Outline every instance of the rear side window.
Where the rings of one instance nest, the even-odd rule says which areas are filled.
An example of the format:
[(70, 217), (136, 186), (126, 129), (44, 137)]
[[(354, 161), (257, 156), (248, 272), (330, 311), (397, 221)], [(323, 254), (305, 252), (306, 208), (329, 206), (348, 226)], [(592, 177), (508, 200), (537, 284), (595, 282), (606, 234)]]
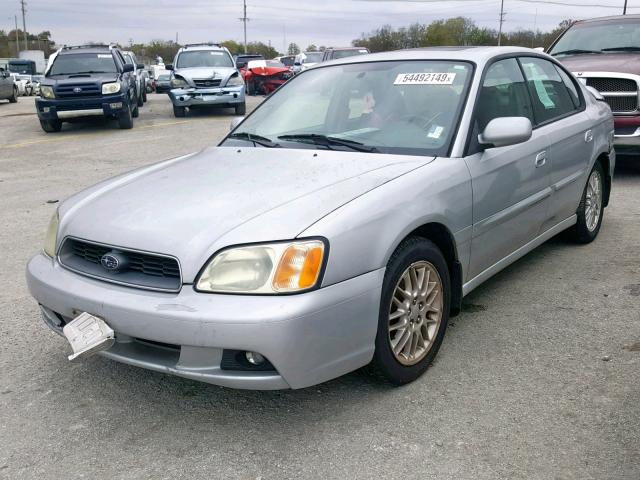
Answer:
[(569, 90), (563, 81), (558, 71), (552, 63), (546, 60), (532, 57), (521, 57), (520, 59), (533, 103), (534, 115), (537, 124), (548, 122), (568, 114), (578, 109), (572, 97)]
[(480, 93), (476, 110), (476, 127), (478, 132), (482, 132), (491, 120), (501, 117), (527, 117), (533, 122), (532, 108), (524, 78), (516, 59), (510, 58), (495, 62), (487, 70)]

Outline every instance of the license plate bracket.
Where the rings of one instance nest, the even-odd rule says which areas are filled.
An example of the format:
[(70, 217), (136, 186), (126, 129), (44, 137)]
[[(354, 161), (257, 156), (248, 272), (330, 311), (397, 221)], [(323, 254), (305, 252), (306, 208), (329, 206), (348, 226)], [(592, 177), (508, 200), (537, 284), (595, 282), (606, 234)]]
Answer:
[(83, 312), (63, 327), (63, 334), (67, 339), (74, 353), (67, 358), (71, 361), (76, 361), (90, 356), (102, 351), (110, 348), (115, 342), (115, 333), (104, 320), (87, 312)]

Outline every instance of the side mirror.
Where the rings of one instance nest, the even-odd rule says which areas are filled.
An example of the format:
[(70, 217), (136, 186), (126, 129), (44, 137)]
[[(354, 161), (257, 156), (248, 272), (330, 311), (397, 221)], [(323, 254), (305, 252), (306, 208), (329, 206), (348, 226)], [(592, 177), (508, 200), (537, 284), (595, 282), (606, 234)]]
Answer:
[(479, 144), (489, 147), (501, 147), (513, 145), (524, 142), (530, 139), (532, 135), (532, 125), (530, 120), (525, 117), (500, 117), (492, 120), (488, 123), (484, 130), (478, 137)]
[(539, 52), (545, 52), (545, 48), (543, 47), (536, 47), (532, 49)]
[(586, 86), (584, 87), (594, 96), (596, 100), (604, 102), (606, 101), (603, 95), (597, 90), (593, 87), (584, 85)]
[(243, 121), (245, 117), (243, 116), (241, 117), (237, 117), (232, 120), (230, 124), (230, 131), (232, 131)]
[(132, 64), (124, 64), (122, 72), (124, 73), (133, 72), (134, 70), (134, 65)]
[(170, 70), (170, 71), (174, 70), (173, 64), (168, 64), (166, 65), (165, 66), (165, 70)]
[(137, 69), (144, 69), (145, 67), (146, 66), (142, 63), (139, 63), (136, 65)]

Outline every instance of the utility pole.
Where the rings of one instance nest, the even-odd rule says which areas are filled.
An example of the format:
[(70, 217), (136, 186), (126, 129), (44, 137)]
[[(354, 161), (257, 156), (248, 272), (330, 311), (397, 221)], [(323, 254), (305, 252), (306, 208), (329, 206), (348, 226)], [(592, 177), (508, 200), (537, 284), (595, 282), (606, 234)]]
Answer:
[(505, 12), (504, 14), (504, 0), (501, 0), (500, 19), (499, 24), (498, 45), (499, 46), (501, 46), (501, 40), (503, 25)]
[(247, 21), (249, 20), (247, 17), (247, 9), (246, 0), (243, 0), (243, 17), (240, 18), (244, 25), (244, 52), (246, 55), (247, 51)]
[(627, 0), (624, 1), (623, 15), (626, 15), (627, 7)]
[(15, 25), (15, 30), (16, 50), (16, 57), (19, 57), (20, 46), (19, 42), (18, 27), (17, 19), (17, 15), (14, 15)]
[(26, 26), (26, 1), (24, 0), (20, 0), (21, 8), (22, 12), (23, 26), (24, 41), (25, 45), (25, 50), (29, 50), (27, 33)]

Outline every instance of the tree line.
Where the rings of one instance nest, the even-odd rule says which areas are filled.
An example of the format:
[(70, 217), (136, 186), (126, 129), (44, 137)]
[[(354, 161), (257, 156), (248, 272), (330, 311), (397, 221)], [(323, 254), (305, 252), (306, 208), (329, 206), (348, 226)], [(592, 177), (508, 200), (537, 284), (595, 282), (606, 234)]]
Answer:
[[(390, 51), (402, 49), (435, 46), (489, 46), (498, 44), (498, 30), (477, 26), (473, 20), (465, 17), (452, 18), (437, 20), (429, 24), (416, 23), (407, 27), (395, 28), (388, 25), (379, 28), (367, 34), (363, 33), (360, 38), (352, 41), (352, 46), (366, 47), (372, 52)], [(522, 29), (502, 33), (501, 45), (529, 47), (548, 47), (558, 35), (572, 24), (574, 20), (564, 20), (554, 29), (547, 32)]]
[(18, 44), (21, 50), (43, 50), (46, 57), (55, 51), (55, 43), (51, 38), (51, 32), (45, 31), (35, 34), (27, 32), (27, 41), (25, 45), (25, 36), (23, 31), (19, 29), (8, 31), (0, 30), (0, 58), (14, 58), (18, 56)]

